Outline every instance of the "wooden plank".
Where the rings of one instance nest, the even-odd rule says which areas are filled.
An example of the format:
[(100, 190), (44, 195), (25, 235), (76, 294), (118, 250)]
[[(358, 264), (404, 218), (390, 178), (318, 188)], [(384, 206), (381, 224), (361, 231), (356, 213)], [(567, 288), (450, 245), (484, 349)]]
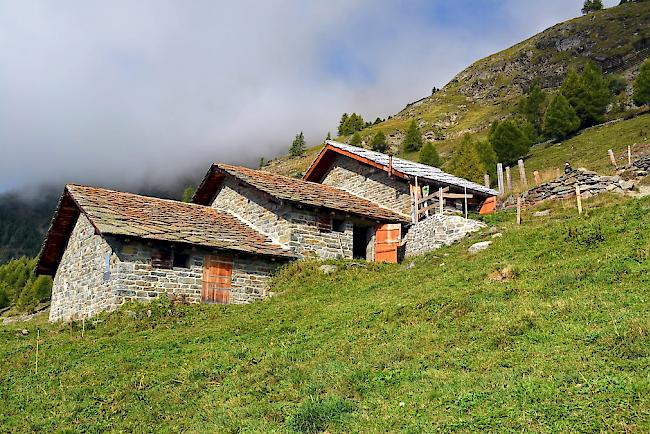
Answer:
[(398, 250), (401, 240), (401, 224), (382, 224), (377, 226), (375, 237), (375, 261), (380, 262), (396, 263), (398, 258), (397, 256)]
[(227, 256), (204, 256), (204, 263), (202, 289), (201, 293), (202, 301), (212, 303), (226, 304), (230, 302), (230, 296), (232, 284), (232, 276), (233, 262), (231, 257)]
[(452, 199), (461, 199), (466, 198), (470, 199), (474, 197), (473, 194), (468, 194), (466, 195), (462, 193), (446, 193), (448, 194), (443, 194), (443, 198)]
[(418, 211), (418, 216), (428, 211), (435, 209), (439, 205), (436, 203), (433, 204), (419, 210)]
[(444, 214), (444, 209), (443, 188), (439, 188), (438, 194), (439, 210), (439, 214)]

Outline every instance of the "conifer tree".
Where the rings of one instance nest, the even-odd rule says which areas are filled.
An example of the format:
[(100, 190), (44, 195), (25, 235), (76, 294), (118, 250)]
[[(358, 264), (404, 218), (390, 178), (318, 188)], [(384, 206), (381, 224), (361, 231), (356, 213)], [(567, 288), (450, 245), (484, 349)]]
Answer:
[(634, 86), (633, 100), (636, 105), (641, 106), (650, 104), (650, 58), (645, 60), (641, 67), (638, 75), (635, 81)]
[(500, 162), (505, 163), (510, 163), (514, 162), (519, 158), (525, 156), (529, 151), (531, 143), (529, 139), (514, 121), (510, 120), (499, 123), (491, 133), (489, 137), (494, 150)]
[(562, 93), (558, 93), (552, 100), (548, 107), (544, 116), (543, 127), (543, 131), (546, 136), (553, 139), (563, 139), (579, 129), (580, 125), (580, 120), (575, 111), (568, 101)]
[(598, 11), (603, 9), (603, 4), (602, 0), (585, 0), (583, 4), (582, 10), (581, 10), (583, 14), (589, 14), (587, 13)]
[(535, 82), (528, 94), (523, 100), (521, 109), (522, 113), (528, 121), (533, 127), (537, 136), (541, 131), (541, 125), (544, 112), (543, 107), (546, 99), (546, 95), (542, 90), (538, 82)]
[(361, 136), (358, 131), (353, 134), (349, 144), (357, 147), (361, 147), (362, 145), (362, 140)]
[(372, 142), (371, 143), (371, 149), (374, 151), (384, 153), (388, 150), (388, 146), (386, 142), (386, 138), (383, 132), (379, 131), (373, 138)]
[(36, 287), (33, 285), (26, 285), (18, 298), (16, 305), (19, 310), (25, 312), (32, 312), (37, 305), (39, 301), (38, 293), (36, 291)]
[(329, 141), (332, 140), (331, 134), (328, 130), (328, 132), (326, 136), (325, 141)]
[(485, 172), (485, 167), (481, 161), (476, 147), (469, 134), (466, 134), (454, 152), (450, 164), (451, 173), (459, 177), (478, 183), (482, 181), (483, 175)]
[(183, 192), (181, 201), (187, 203), (191, 202), (195, 192), (195, 188), (191, 185), (188, 185), (184, 190)]
[(487, 173), (492, 179), (496, 179), (496, 166), (498, 162), (496, 153), (493, 148), (491, 143), (488, 141), (481, 141), (476, 144), (476, 148), (480, 159), (485, 169), (485, 173)]
[(583, 121), (583, 126), (591, 126), (603, 122), (606, 111), (611, 99), (611, 94), (609, 90), (609, 83), (600, 70), (594, 63), (590, 62), (585, 67), (582, 76), (582, 82), (585, 89), (585, 93), (586, 99), (584, 104), (585, 114)]
[(346, 125), (348, 118), (349, 117), (347, 113), (344, 113), (341, 118), (338, 128), (338, 135), (340, 136), (347, 135), (345, 131)]
[(306, 144), (303, 132), (299, 132), (295, 137), (289, 150), (290, 156), (299, 156), (303, 154), (306, 148)]
[(417, 125), (416, 120), (413, 120), (409, 126), (404, 139), (402, 145), (404, 152), (412, 152), (419, 151), (422, 146), (424, 141), (420, 130)]
[(427, 141), (423, 146), (420, 152), (420, 156), (419, 161), (420, 163), (435, 167), (440, 167), (441, 163), (441, 160), (436, 148), (431, 142)]

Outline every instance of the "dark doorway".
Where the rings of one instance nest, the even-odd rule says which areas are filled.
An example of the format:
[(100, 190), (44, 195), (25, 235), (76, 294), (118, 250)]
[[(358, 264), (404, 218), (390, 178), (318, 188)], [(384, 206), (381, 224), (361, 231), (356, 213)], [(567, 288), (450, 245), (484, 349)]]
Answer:
[(368, 235), (369, 227), (364, 227), (353, 225), (353, 259), (367, 259), (367, 250), (369, 237)]

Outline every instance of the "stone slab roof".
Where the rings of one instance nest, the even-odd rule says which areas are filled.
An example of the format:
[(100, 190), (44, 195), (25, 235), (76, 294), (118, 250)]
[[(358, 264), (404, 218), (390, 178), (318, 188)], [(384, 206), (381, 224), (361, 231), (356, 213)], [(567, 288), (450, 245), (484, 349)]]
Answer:
[(373, 202), (337, 188), (263, 171), (219, 163), (215, 163), (197, 190), (194, 201), (205, 206), (211, 203), (223, 178), (227, 176), (231, 176), (259, 190), (279, 199), (309, 206), (326, 208), (332, 210), (352, 214), (374, 220), (396, 222), (410, 222), (409, 217), (381, 206)]
[(63, 253), (69, 236), (80, 213), (85, 215), (98, 232), (103, 235), (115, 235), (180, 244), (186, 244), (252, 254), (263, 255), (285, 258), (296, 258), (295, 254), (275, 243), (269, 238), (251, 228), (230, 214), (204, 206), (104, 189), (77, 185), (67, 185), (63, 194), (39, 256), (37, 270), (43, 274), (54, 274)]
[[(498, 196), (498, 192), (494, 190), (459, 177), (447, 173), (438, 168), (396, 157), (392, 157), (392, 168), (395, 173), (430, 180), (440, 184), (455, 186), (461, 188), (466, 188), (468, 192), (479, 193), (484, 196)], [(327, 141), (325, 146), (306, 172), (305, 179), (312, 181), (319, 181), (319, 177), (325, 172), (325, 168), (319, 167), (328, 164), (322, 157), (327, 153), (332, 152), (339, 153), (354, 157), (362, 161), (366, 161), (382, 167), (387, 171), (389, 164), (389, 155), (358, 147), (349, 145), (333, 141)]]

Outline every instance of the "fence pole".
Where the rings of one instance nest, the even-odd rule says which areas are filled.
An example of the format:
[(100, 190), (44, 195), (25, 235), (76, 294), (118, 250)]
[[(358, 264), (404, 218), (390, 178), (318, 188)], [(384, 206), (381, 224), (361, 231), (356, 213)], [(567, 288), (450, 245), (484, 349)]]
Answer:
[(539, 171), (534, 171), (533, 173), (535, 181), (535, 182), (538, 186), (541, 182), (541, 180), (540, 176)]
[(522, 159), (518, 159), (518, 164), (521, 184), (525, 187), (527, 187), (527, 183), (524, 163)]
[(579, 214), (582, 214), (582, 207), (581, 198), (580, 187), (577, 183), (576, 186), (576, 193), (577, 205)]
[(558, 168), (556, 168), (556, 178), (559, 178), (561, 175), (560, 169)]
[(443, 188), (441, 186), (439, 189), (439, 212), (442, 216), (444, 213), (443, 192)]
[(518, 196), (517, 199), (517, 225), (520, 225), (521, 223), (521, 207), (522, 205), (520, 196)]
[(631, 147), (629, 144), (627, 148), (628, 154), (628, 165), (631, 165), (632, 164), (631, 157)]
[(512, 189), (511, 174), (509, 165), (508, 167), (507, 165), (505, 169), (506, 177), (506, 185), (507, 191), (513, 190)]
[(490, 186), (490, 178), (489, 174), (484, 174), (484, 184), (486, 188), (489, 188)]
[(468, 216), (468, 211), (467, 196), (466, 187), (464, 187), (464, 205), (465, 217), (467, 220)]
[(617, 165), (615, 157), (612, 149), (609, 149), (608, 152), (610, 160), (612, 164), (616, 169), (617, 167)]
[(502, 163), (497, 163), (497, 170), (498, 190), (500, 195), (504, 193), (504, 186), (503, 171), (503, 167)]

